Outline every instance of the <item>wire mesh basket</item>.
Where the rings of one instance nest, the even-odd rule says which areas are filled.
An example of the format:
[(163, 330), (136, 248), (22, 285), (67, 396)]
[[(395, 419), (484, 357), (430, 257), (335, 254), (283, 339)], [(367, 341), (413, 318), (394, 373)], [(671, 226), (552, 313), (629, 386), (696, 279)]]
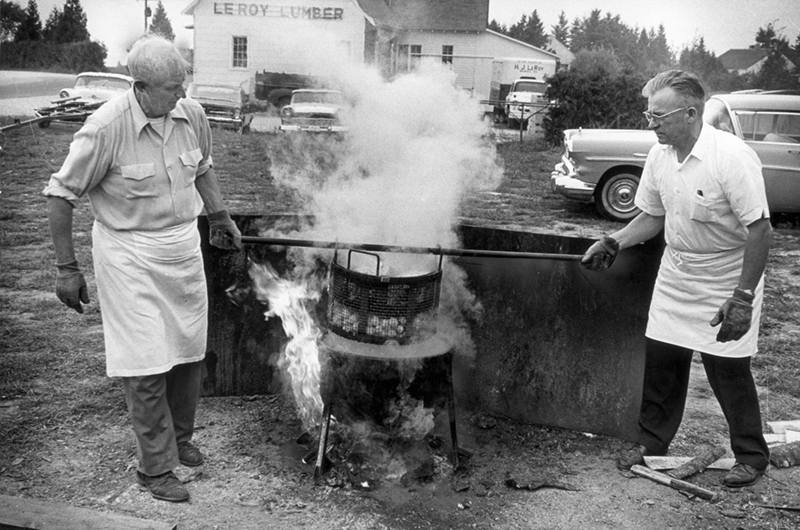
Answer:
[[(424, 340), (433, 336), (436, 332), (442, 274), (440, 257), (437, 271), (419, 276), (395, 277), (380, 275), (380, 256), (369, 252), (348, 250), (347, 266), (340, 265), (335, 254), (330, 270), (328, 306), (328, 326), (330, 330), (348, 339), (375, 344), (385, 344), (390, 341), (402, 345)], [(350, 268), (352, 252), (369, 255), (376, 259), (376, 275), (354, 271)]]

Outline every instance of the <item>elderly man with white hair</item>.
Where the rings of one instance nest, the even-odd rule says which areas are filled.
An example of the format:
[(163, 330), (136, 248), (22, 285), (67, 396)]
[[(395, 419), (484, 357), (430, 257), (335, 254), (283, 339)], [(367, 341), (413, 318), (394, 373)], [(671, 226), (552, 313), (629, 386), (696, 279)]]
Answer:
[(138, 450), (137, 481), (158, 499), (176, 502), (189, 500), (188, 491), (173, 472), (178, 465), (197, 466), (204, 462), (203, 454), (191, 443), (201, 384), (201, 370), (206, 348), (208, 302), (197, 218), (205, 209), (209, 222), (211, 244), (224, 249), (241, 249), (241, 235), (225, 208), (213, 167), (211, 131), (201, 105), (186, 97), (183, 86), (188, 65), (172, 43), (152, 34), (137, 41), (127, 56), (128, 69), (135, 82), (131, 90), (101, 106), (76, 133), (65, 161), (42, 192), (48, 199), (48, 214), (58, 273), (55, 293), (63, 303), (81, 314), (89, 299), (86, 282), (76, 259), (72, 234), (73, 208), (87, 195), (95, 218), (92, 233), (93, 264), (103, 323), (108, 377), (121, 377)]

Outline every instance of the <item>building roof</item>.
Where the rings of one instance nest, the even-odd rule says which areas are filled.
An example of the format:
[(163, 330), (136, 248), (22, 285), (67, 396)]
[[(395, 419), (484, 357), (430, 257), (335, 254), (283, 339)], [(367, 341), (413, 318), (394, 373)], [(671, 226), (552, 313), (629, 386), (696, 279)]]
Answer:
[(487, 28), (489, 0), (384, 0), (395, 15), (398, 25), (404, 29), (414, 31), (445, 31), (482, 32)]
[(745, 70), (767, 57), (768, 51), (764, 49), (755, 48), (749, 49), (732, 49), (723, 53), (719, 58), (723, 65), (728, 70)]

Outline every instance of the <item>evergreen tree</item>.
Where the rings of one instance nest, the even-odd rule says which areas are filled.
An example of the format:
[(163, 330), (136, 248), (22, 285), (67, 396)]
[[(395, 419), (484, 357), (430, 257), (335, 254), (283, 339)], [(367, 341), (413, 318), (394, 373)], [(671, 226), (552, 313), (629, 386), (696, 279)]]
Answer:
[(175, 41), (175, 36), (170, 22), (167, 16), (161, 0), (159, 0), (148, 31), (151, 33), (157, 34), (171, 41)]
[(508, 35), (516, 39), (543, 49), (547, 46), (547, 37), (544, 31), (544, 27), (540, 19), (536, 10), (534, 10), (530, 17), (523, 14), (519, 22), (513, 25), (509, 28)]
[(569, 24), (564, 11), (562, 10), (559, 15), (558, 23), (551, 27), (553, 37), (560, 42), (566, 46), (569, 46)]
[(10, 0), (0, 0), (0, 41), (10, 41), (14, 39), (18, 29), (25, 20), (25, 11), (17, 4)]
[(79, 42), (91, 40), (87, 27), (87, 18), (80, 4), (80, 0), (65, 0), (63, 12), (54, 6), (49, 18), (45, 24), (45, 28), (43, 32), (45, 39), (52, 42), (61, 43)]
[(30, 41), (41, 40), (43, 31), (36, 0), (29, 0), (28, 5), (25, 11), (25, 18), (17, 31), (15, 37), (15, 41)]
[(506, 26), (498, 23), (495, 19), (491, 19), (493, 20), (488, 24), (487, 29), (489, 29), (505, 35), (507, 35), (508, 34), (508, 30)]

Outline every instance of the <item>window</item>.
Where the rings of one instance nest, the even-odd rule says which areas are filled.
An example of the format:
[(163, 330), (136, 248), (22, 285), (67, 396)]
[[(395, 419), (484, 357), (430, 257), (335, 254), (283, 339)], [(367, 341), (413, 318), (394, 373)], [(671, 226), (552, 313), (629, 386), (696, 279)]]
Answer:
[(800, 114), (794, 113), (766, 112), (736, 112), (743, 132), (743, 139), (762, 142), (793, 143), (800, 143)]
[(248, 68), (248, 41), (247, 37), (237, 36), (233, 36), (232, 65), (235, 68)]
[(453, 45), (442, 45), (442, 64), (452, 64), (453, 60)]

